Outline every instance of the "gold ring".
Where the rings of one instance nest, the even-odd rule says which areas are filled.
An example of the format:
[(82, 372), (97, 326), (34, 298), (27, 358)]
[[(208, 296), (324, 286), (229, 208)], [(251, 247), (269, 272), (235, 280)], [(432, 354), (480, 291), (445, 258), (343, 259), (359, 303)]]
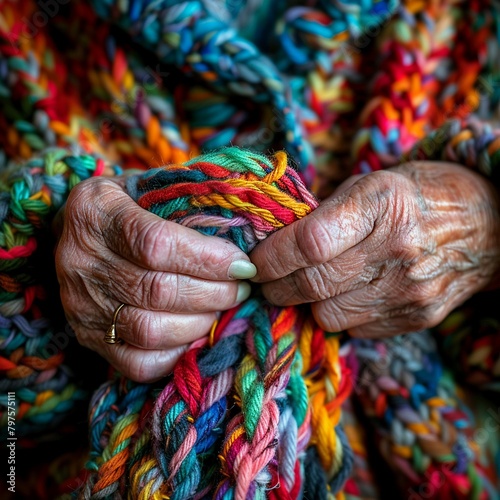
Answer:
[(109, 344), (116, 344), (121, 343), (121, 339), (117, 336), (116, 331), (116, 323), (118, 315), (121, 310), (126, 304), (122, 303), (116, 309), (113, 315), (112, 323), (106, 333), (104, 337), (104, 341)]

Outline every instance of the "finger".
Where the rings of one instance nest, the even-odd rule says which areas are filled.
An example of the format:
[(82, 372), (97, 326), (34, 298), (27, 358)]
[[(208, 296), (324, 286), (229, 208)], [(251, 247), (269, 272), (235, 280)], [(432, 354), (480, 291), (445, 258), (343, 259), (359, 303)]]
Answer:
[[(369, 304), (377, 310), (372, 321), (367, 321), (363, 324), (359, 321), (348, 320), (344, 327), (354, 336), (374, 338), (401, 334), (434, 327), (445, 319), (449, 312), (464, 302), (468, 298), (467, 287), (464, 283), (464, 277), (456, 273), (449, 273), (448, 275), (424, 282), (419, 282), (411, 280), (405, 282), (401, 279), (393, 278), (384, 292), (380, 289), (380, 282), (375, 282), (360, 290), (351, 293), (353, 302)], [(378, 296), (378, 302), (374, 301)]]
[(367, 298), (368, 293), (365, 291), (356, 291), (343, 294), (339, 296), (313, 304), (311, 308), (315, 319), (319, 326), (326, 331), (333, 332), (339, 332), (351, 328), (380, 320), (384, 318), (384, 299), (381, 298), (377, 299)]
[[(313, 305), (313, 314), (320, 327), (328, 331), (337, 331), (348, 330), (353, 337), (372, 338), (381, 338), (431, 328), (443, 321), (450, 309), (448, 301), (436, 303), (433, 296), (419, 300), (396, 305), (394, 301), (380, 295), (378, 300), (374, 298), (374, 290), (368, 293), (363, 290), (353, 292)], [(371, 294), (371, 299), (366, 297)]]
[(186, 345), (208, 334), (216, 318), (216, 313), (194, 314), (189, 315), (154, 312), (134, 307), (126, 306), (121, 312), (116, 323), (116, 334), (127, 343), (146, 350), (164, 350)]
[(98, 231), (105, 245), (115, 253), (145, 269), (185, 274), (211, 280), (246, 279), (255, 275), (255, 269), (246, 254), (229, 241), (213, 236), (205, 236), (197, 231), (163, 219), (141, 208), (114, 181), (103, 179), (96, 180), (90, 179), (68, 200), (66, 215), (79, 217), (83, 208), (87, 215), (87, 226)]
[(399, 317), (416, 318), (415, 313), (422, 315), (424, 311), (431, 312), (435, 304), (434, 298), (441, 284), (437, 282), (428, 284), (424, 286), (416, 283), (403, 285), (404, 281), (396, 265), (391, 273), (387, 273), (382, 279), (378, 279), (366, 284), (362, 287), (313, 304), (312, 311), (316, 320), (321, 327), (328, 331), (339, 331), (351, 329), (366, 324), (392, 320)]
[(309, 267), (315, 267), (331, 260), (357, 244), (364, 239), (372, 232), (376, 217), (372, 203), (362, 203), (355, 184), (343, 195), (328, 200), (312, 213), (275, 233), (258, 245), (250, 255), (252, 262), (256, 265), (258, 272), (253, 281), (260, 282), (268, 282), (282, 278), (299, 269)]
[(361, 289), (374, 280), (384, 277), (397, 265), (397, 261), (385, 262), (384, 255), (377, 255), (378, 260), (383, 258), (383, 262), (371, 261), (375, 242), (369, 236), (359, 244), (340, 255), (331, 261), (317, 266), (299, 269), (281, 279), (263, 284), (262, 289), (265, 296), (271, 303), (284, 306), (321, 301), (346, 293), (353, 290)]
[(429, 307), (420, 309), (408, 314), (387, 319), (372, 322), (347, 329), (352, 336), (362, 338), (383, 338), (421, 330), (433, 327), (443, 321), (447, 314), (448, 308), (442, 307)]
[(358, 338), (385, 338), (414, 331), (418, 331), (420, 329), (411, 327), (406, 316), (389, 320), (377, 321), (353, 327), (348, 329), (349, 334)]
[(126, 377), (134, 381), (142, 383), (150, 383), (167, 376), (171, 373), (181, 355), (188, 349), (188, 346), (183, 346), (171, 349), (163, 350), (144, 350), (132, 345), (126, 343), (111, 345), (105, 344), (96, 351), (102, 354), (113, 367), (119, 371)]
[(105, 261), (98, 262), (87, 279), (93, 283), (104, 296), (114, 302), (120, 302), (146, 310), (185, 314), (210, 312), (228, 309), (247, 299), (251, 291), (250, 285), (243, 281), (212, 281), (180, 274), (152, 271), (143, 269), (117, 256), (110, 257)]
[(317, 321), (320, 326), (328, 331), (336, 332), (346, 330), (354, 337), (367, 338), (382, 338), (420, 330), (426, 327), (426, 323), (420, 319), (420, 314), (409, 314), (392, 317), (390, 313), (382, 314), (372, 308), (358, 312), (345, 310), (334, 317), (330, 316), (324, 311), (314, 316), (319, 318)]

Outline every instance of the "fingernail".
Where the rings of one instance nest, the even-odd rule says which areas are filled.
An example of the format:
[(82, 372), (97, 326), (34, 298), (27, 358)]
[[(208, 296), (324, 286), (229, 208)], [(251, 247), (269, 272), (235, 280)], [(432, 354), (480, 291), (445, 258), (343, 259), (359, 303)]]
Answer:
[(254, 264), (246, 260), (235, 260), (229, 267), (229, 277), (236, 279), (248, 279), (253, 278), (257, 274), (257, 270)]
[(236, 301), (239, 303), (242, 302), (247, 299), (250, 295), (251, 291), (251, 287), (248, 283), (244, 282), (242, 282), (238, 284), (238, 289)]

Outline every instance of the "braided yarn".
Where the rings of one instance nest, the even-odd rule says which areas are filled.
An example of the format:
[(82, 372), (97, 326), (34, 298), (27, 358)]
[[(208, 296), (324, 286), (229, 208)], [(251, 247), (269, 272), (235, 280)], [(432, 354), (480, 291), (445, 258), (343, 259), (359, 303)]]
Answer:
[[(499, 101), (499, 11), (497, 2), (486, 0), (381, 0), (353, 1), (310, 0), (305, 6), (287, 0), (199, 1), (150, 0), (67, 2), (49, 17), (36, 0), (0, 0), (0, 385), (0, 419), (5, 430), (7, 392), (16, 391), (17, 436), (47, 441), (60, 433), (59, 423), (75, 411), (87, 395), (65, 362), (66, 348), (58, 345), (64, 322), (46, 276), (52, 243), (49, 225), (73, 186), (92, 175), (111, 175), (125, 169), (144, 169), (172, 163), (176, 166), (129, 181), (129, 192), (148, 210), (206, 233), (228, 238), (247, 252), (267, 234), (308, 213), (316, 203), (286, 163), (282, 152), (272, 160), (240, 150), (209, 152), (232, 144), (264, 152), (286, 149), (307, 185), (322, 198), (353, 172), (367, 172), (418, 159), (457, 161), (499, 182), (499, 131), (495, 123)], [(405, 498), (496, 498), (494, 475), (497, 451), (482, 454), (476, 435), (489, 421), (486, 407), (475, 420), (460, 389), (454, 385), (428, 332), (409, 343), (404, 338), (353, 342), (319, 331), (305, 308), (272, 308), (257, 295), (235, 310), (223, 313), (209, 340), (192, 346), (166, 382), (146, 387), (115, 377), (98, 390), (91, 404), (91, 455), (79, 494), (83, 498), (188, 496), (271, 496), (279, 498), (328, 498), (339, 493), (352, 465), (354, 471), (343, 492), (353, 498), (378, 494), (373, 481), (388, 482), (367, 471), (369, 450), (348, 404), (343, 435), (339, 407), (351, 387), (346, 360), (362, 382), (352, 397), (370, 422), (364, 431), (377, 437), (382, 455), (393, 468)], [(495, 306), (485, 313), (467, 306), (450, 316), (437, 331), (438, 345), (463, 381), (491, 391), (498, 389), (499, 348)], [(193, 157), (207, 152), (203, 165)], [(45, 14), (47, 24), (33, 23)]]
[(4, 171), (0, 179), (3, 194), (0, 198), (0, 287), (0, 340), (2, 351), (0, 358), (1, 386), (2, 390), (0, 419), (2, 438), (7, 436), (7, 400), (9, 391), (16, 392), (16, 434), (19, 438), (31, 436), (58, 424), (84, 395), (72, 379), (71, 369), (64, 365), (64, 355), (57, 341), (58, 325), (51, 322), (46, 315), (50, 312), (50, 304), (42, 286), (41, 278), (29, 272), (39, 259), (40, 243), (37, 237), (42, 231), (47, 230), (47, 225), (64, 200), (62, 194), (80, 181), (108, 170), (103, 162), (89, 156), (69, 156), (65, 150), (52, 150), (41, 157), (30, 160), (23, 167)]
[(491, 314), (491, 308), (486, 307), (478, 301), (474, 301), (473, 303), (452, 313), (436, 329), (442, 349), (461, 379), (471, 385), (478, 386), (483, 389), (499, 391), (500, 386), (500, 320)]
[(342, 407), (342, 423), (349, 443), (352, 449), (354, 458), (352, 473), (345, 485), (344, 492), (346, 500), (378, 500), (382, 498), (375, 475), (375, 471), (371, 470), (369, 453), (367, 444), (368, 440), (367, 430), (359, 418), (355, 411), (353, 398), (349, 398), (344, 403)]
[[(339, 355), (339, 338), (329, 337), (314, 323), (307, 307), (272, 308), (262, 297), (256, 296), (220, 316), (208, 338), (195, 342), (179, 361), (164, 387), (135, 384), (119, 378), (106, 384), (95, 396), (91, 406), (92, 459), (88, 466), (91, 475), (80, 493), (80, 498), (109, 498), (118, 491), (133, 498), (161, 498), (163, 494), (174, 500), (193, 498), (297, 498), (301, 491), (316, 499), (338, 494), (350, 472), (353, 458), (340, 424), (340, 406), (350, 392), (349, 375)], [(144, 208), (164, 218), (195, 229), (203, 233), (228, 239), (247, 252), (272, 232), (310, 213), (318, 203), (304, 186), (297, 173), (287, 165), (286, 153), (279, 152), (271, 159), (233, 147), (201, 156), (183, 164), (157, 169), (127, 179), (128, 192)]]
[(408, 497), (441, 499), (458, 498), (488, 499), (497, 498), (495, 477), (490, 475), (491, 469), (482, 459), (480, 445), (476, 440), (473, 417), (463, 402), (449, 372), (444, 370), (433, 339), (427, 330), (393, 338), (388, 341), (364, 340), (354, 340), (352, 344), (353, 353), (351, 357), (357, 397), (362, 405), (365, 413), (374, 423), (378, 438), (380, 451), (391, 466), (402, 474), (398, 475), (401, 488)]
[(301, 159), (305, 168), (309, 164), (304, 147), (301, 128), (294, 118), (291, 101), (285, 83), (274, 65), (252, 44), (240, 36), (225, 22), (206, 8), (204, 2), (188, 2), (180, 4), (174, 0), (165, 0), (161, 2), (134, 2), (132, 6), (112, 1), (94, 1), (92, 3), (97, 13), (105, 19), (111, 19), (130, 33), (133, 38), (156, 53), (162, 61), (182, 66), (188, 75), (196, 75), (209, 82), (218, 90), (227, 91), (243, 96), (251, 96), (260, 102), (269, 103), (278, 113), (283, 124), (286, 148), (296, 157)]

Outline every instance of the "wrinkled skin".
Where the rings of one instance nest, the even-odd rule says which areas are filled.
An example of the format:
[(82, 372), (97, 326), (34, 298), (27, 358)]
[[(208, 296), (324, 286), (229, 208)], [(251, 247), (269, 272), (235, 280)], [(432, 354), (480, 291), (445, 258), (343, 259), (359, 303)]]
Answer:
[[(56, 270), (59, 282), (62, 302), (67, 318), (81, 344), (98, 352), (126, 376), (137, 381), (152, 381), (168, 374), (189, 343), (207, 334), (216, 318), (216, 312), (237, 305), (238, 282), (231, 277), (229, 267), (232, 262), (239, 260), (248, 261), (248, 257), (232, 243), (216, 237), (207, 237), (196, 231), (163, 219), (140, 208), (124, 191), (124, 178), (94, 178), (80, 183), (72, 190), (64, 210), (62, 230), (56, 252)], [(117, 333), (125, 342), (120, 345), (108, 345), (103, 340), (104, 334), (110, 325), (114, 310), (121, 302), (128, 305), (118, 314)], [(250, 287), (245, 283), (241, 301), (248, 296)]]
[[(452, 309), (492, 281), (500, 266), (500, 224), (498, 196), (492, 186), (479, 175), (454, 164), (418, 162), (348, 180), (312, 214), (272, 235), (257, 246), (250, 256), (259, 270), (255, 282), (261, 283), (265, 295), (271, 302), (281, 305), (312, 303), (313, 314), (321, 326), (328, 331), (348, 330), (355, 336), (381, 337), (433, 326), (442, 320)], [(95, 178), (81, 183), (71, 192), (63, 217), (63, 228), (56, 254), (56, 266), (64, 309), (80, 343), (98, 352), (125, 375), (137, 381), (152, 381), (167, 374), (190, 342), (207, 335), (217, 312), (237, 304), (238, 282), (232, 278), (229, 266), (233, 261), (249, 259), (239, 249), (230, 243), (163, 220), (137, 206), (124, 191), (124, 178)], [(124, 343), (120, 345), (108, 345), (102, 341), (115, 309), (122, 302), (128, 304), (119, 315), (117, 330)]]
[(259, 270), (255, 282), (262, 283), (264, 293), (271, 302), (281, 305), (312, 303), (313, 314), (321, 327), (329, 331), (349, 330), (352, 335), (363, 337), (383, 337), (435, 326), (454, 308), (490, 283), (499, 270), (500, 256), (500, 224), (498, 195), (488, 181), (477, 174), (457, 165), (444, 163), (413, 162), (392, 169), (348, 180), (311, 215), (272, 235), (253, 251), (250, 257)]

